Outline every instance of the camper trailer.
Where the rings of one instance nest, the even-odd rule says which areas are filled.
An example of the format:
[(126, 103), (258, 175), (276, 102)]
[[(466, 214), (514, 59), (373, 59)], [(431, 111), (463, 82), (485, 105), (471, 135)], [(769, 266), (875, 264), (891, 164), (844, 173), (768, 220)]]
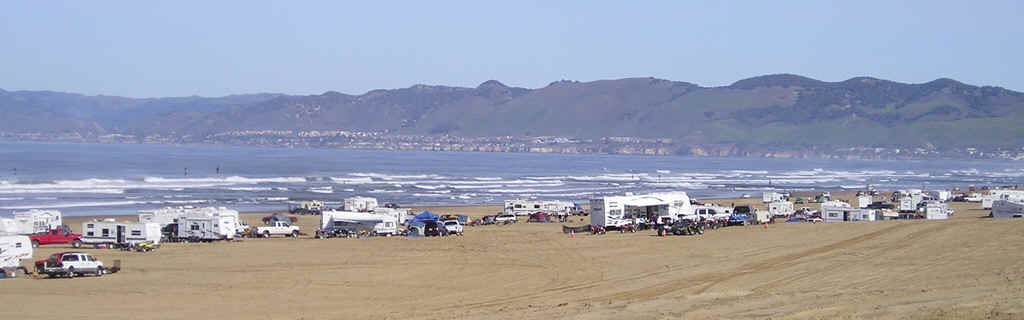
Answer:
[(821, 214), (824, 222), (860, 221), (874, 221), (878, 220), (878, 211), (873, 209), (852, 208), (849, 204), (839, 201), (829, 201), (821, 205)]
[(861, 195), (857, 196), (858, 208), (867, 208), (873, 201), (872, 196), (868, 194), (864, 194), (866, 195)]
[(317, 237), (321, 238), (354, 235), (356, 235), (364, 231), (380, 236), (389, 236), (398, 234), (398, 218), (388, 215), (365, 212), (335, 211), (323, 211), (321, 217), (321, 223), (320, 228), (317, 232)]
[(21, 265), (21, 260), (30, 259), (33, 254), (33, 249), (28, 237), (23, 235), (0, 235), (0, 268), (7, 276), (12, 277), (16, 275), (16, 270), (21, 269), (25, 272), (26, 271)]
[(901, 212), (915, 212), (917, 209), (920, 202), (916, 201), (914, 197), (908, 196), (904, 196), (899, 199), (899, 203), (898, 210)]
[(162, 209), (139, 211), (138, 219), (140, 223), (157, 223), (162, 228), (172, 224), (179, 223), (182, 218), (187, 217), (230, 217), (234, 222), (233, 231), (240, 232), (249, 228), (241, 220), (237, 211), (228, 209), (224, 207), (206, 207), (202, 208), (186, 207), (168, 207)]
[(634, 218), (650, 223), (661, 224), (673, 223), (679, 215), (688, 215), (694, 212), (690, 199), (685, 192), (669, 192), (641, 195), (609, 196), (590, 200), (590, 218), (592, 226), (599, 226), (607, 228), (617, 228), (632, 223)]
[(375, 210), (378, 206), (378, 202), (376, 198), (368, 197), (362, 197), (359, 196), (355, 197), (344, 198), (344, 210), (354, 212), (366, 212)]
[(505, 200), (503, 213), (521, 216), (527, 215), (538, 212), (543, 212), (554, 215), (562, 213), (568, 214), (575, 211), (577, 207), (574, 203), (563, 201), (522, 200), (520, 198), (515, 200)]
[(981, 198), (982, 208), (985, 209), (992, 209), (995, 201), (999, 200), (1003, 200), (1024, 201), (1024, 190), (990, 190), (989, 193)]
[(101, 245), (105, 245), (115, 247), (133, 246), (143, 242), (158, 244), (162, 237), (160, 225), (156, 223), (139, 223), (117, 222), (112, 219), (107, 219), (100, 221), (88, 221), (82, 223), (82, 236), (81, 240), (84, 244)]
[(952, 192), (945, 190), (932, 190), (927, 192), (928, 197), (932, 199), (932, 200), (936, 200), (942, 202), (946, 202), (952, 199)]
[(179, 218), (177, 224), (177, 239), (188, 241), (203, 241), (226, 240), (232, 240), (235, 236), (237, 232), (236, 226), (239, 224), (236, 216), (228, 215), (217, 215), (213, 216), (203, 215), (190, 215)]
[(772, 217), (786, 217), (790, 215), (794, 212), (794, 205), (792, 202), (784, 201), (775, 201), (768, 204), (769, 209), (768, 212)]
[(1024, 202), (1020, 201), (1002, 200), (997, 200), (993, 203), (991, 215), (994, 218), (1024, 218)]
[(379, 215), (383, 215), (393, 217), (397, 221), (399, 225), (405, 225), (410, 216), (408, 209), (392, 208), (378, 207), (372, 212)]
[(948, 219), (952, 211), (947, 204), (938, 202), (929, 202), (923, 206), (923, 218), (930, 220), (943, 220)]
[(764, 192), (762, 196), (763, 198), (763, 203), (780, 202), (789, 200), (788, 199), (789, 195), (784, 193), (772, 192)]
[(57, 228), (63, 225), (62, 215), (60, 211), (54, 210), (38, 210), (34, 209), (29, 211), (17, 212), (13, 212), (13, 223), (6, 223), (13, 226), (14, 231), (8, 231), (18, 234), (29, 234), (44, 233)]

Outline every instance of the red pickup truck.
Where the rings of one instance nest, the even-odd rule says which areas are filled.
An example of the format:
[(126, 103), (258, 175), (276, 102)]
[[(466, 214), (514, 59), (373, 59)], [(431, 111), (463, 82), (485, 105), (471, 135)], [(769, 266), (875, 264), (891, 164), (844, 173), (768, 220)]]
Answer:
[(80, 248), (82, 244), (81, 237), (83, 235), (72, 233), (67, 226), (62, 226), (55, 229), (52, 229), (45, 233), (34, 234), (29, 236), (33, 248), (37, 248), (39, 245), (54, 244), (66, 244), (70, 243), (74, 248)]

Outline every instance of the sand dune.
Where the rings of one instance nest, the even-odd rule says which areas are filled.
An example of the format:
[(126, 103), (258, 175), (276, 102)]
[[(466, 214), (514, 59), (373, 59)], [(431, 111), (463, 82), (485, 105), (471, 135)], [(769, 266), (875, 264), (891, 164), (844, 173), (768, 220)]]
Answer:
[[(1024, 242), (1024, 221), (982, 219), (988, 211), (972, 210), (978, 204), (955, 204), (958, 214), (949, 221), (905, 221), (817, 224), (775, 224), (768, 227), (734, 227), (711, 231), (702, 236), (657, 237), (650, 231), (632, 234), (578, 235), (573, 239), (561, 234), (559, 224), (522, 224), (468, 228), (464, 237), (416, 239), (394, 238), (348, 239), (272, 238), (208, 244), (167, 244), (157, 252), (141, 253), (86, 249), (107, 263), (121, 258), (125, 271), (99, 278), (39, 280), (17, 279), (0, 281), (0, 297), (7, 307), (0, 310), (1, 319), (48, 319), (71, 312), (93, 318), (174, 319), (188, 318), (221, 319), (460, 318), (502, 319), (715, 318), (1024, 318), (1024, 251), (1013, 244)], [(494, 213), (497, 207), (439, 209), (480, 215)], [(68, 247), (43, 247), (35, 252), (38, 259)], [(312, 232), (316, 218), (302, 217), (303, 230)], [(260, 215), (246, 215), (250, 222), (258, 221)]]

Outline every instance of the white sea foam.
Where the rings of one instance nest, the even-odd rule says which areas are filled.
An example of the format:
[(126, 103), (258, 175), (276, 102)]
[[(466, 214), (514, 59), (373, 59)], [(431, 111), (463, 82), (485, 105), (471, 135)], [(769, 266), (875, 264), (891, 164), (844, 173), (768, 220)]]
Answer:
[(24, 198), (22, 197), (2, 197), (4, 198), (0, 198), (0, 201), (15, 201), (24, 200)]
[(344, 184), (369, 184), (374, 182), (372, 178), (366, 177), (353, 178), (337, 177), (330, 177), (330, 180), (335, 183)]
[(108, 201), (106, 202), (83, 202), (61, 203), (49, 203), (25, 205), (0, 207), (0, 209), (16, 210), (29, 209), (51, 209), (64, 208), (87, 207), (112, 206), (124, 206), (140, 204), (143, 202), (131, 201)]

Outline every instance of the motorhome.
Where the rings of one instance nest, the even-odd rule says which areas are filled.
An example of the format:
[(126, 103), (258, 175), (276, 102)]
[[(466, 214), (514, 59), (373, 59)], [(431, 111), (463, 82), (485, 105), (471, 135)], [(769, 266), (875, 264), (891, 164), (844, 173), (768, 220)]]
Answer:
[(398, 220), (395, 216), (365, 212), (339, 211), (324, 211), (321, 215), (321, 219), (320, 230), (316, 233), (320, 237), (338, 236), (344, 234), (358, 233), (360, 231), (372, 232), (376, 235), (389, 236), (398, 234)]
[(783, 201), (787, 201), (790, 195), (786, 193), (770, 192), (764, 192), (762, 196), (763, 203), (779, 202)]
[(991, 214), (992, 218), (1024, 218), (1024, 201), (1000, 200), (996, 200), (993, 204)]
[(769, 209), (768, 212), (772, 217), (786, 217), (794, 213), (794, 203), (786, 201), (774, 201), (768, 204)]
[(556, 215), (562, 213), (568, 214), (576, 210), (577, 206), (573, 202), (562, 201), (528, 200), (517, 199), (513, 200), (505, 200), (503, 213), (521, 216), (528, 215), (537, 212), (544, 212), (552, 215)]
[(212, 216), (208, 215), (199, 214), (197, 215), (189, 215), (182, 217), (177, 220), (177, 238), (181, 240), (192, 241), (230, 240), (234, 238), (237, 232), (236, 226), (239, 225), (238, 218), (229, 214)]
[(25, 270), (21, 265), (22, 260), (31, 258), (33, 254), (33, 249), (29, 237), (22, 235), (0, 235), (0, 269), (8, 276), (14, 277), (17, 269)]
[(28, 234), (43, 233), (59, 227), (63, 225), (62, 215), (60, 211), (54, 210), (42, 210), (32, 209), (32, 210), (20, 212), (13, 212), (13, 223), (9, 222), (4, 224), (13, 226), (14, 231), (7, 231), (19, 234)]
[(592, 226), (599, 226), (607, 228), (617, 228), (631, 223), (635, 217), (639, 220), (662, 224), (671, 223), (678, 219), (678, 215), (694, 213), (689, 196), (684, 192), (668, 192), (643, 195), (627, 194), (623, 196), (609, 196), (590, 200), (590, 218)]
[(82, 236), (81, 241), (85, 244), (116, 246), (132, 246), (144, 242), (158, 244), (161, 240), (162, 235), (160, 225), (156, 223), (140, 223), (118, 222), (113, 219), (106, 219), (101, 221), (97, 220), (82, 222)]
[(376, 198), (356, 196), (357, 197), (350, 197), (344, 199), (344, 210), (354, 212), (366, 212), (375, 210), (378, 206), (378, 202)]

